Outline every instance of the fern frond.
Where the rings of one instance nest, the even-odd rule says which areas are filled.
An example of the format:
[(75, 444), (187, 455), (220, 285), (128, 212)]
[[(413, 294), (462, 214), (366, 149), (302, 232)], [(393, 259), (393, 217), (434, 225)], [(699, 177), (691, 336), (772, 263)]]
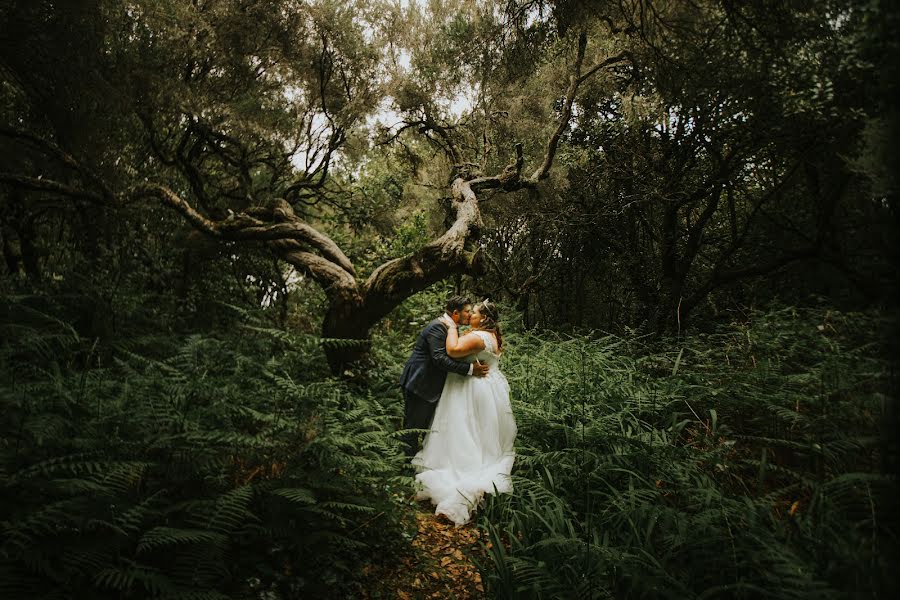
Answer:
[(227, 544), (227, 535), (207, 530), (189, 529), (183, 529), (168, 527), (156, 527), (144, 533), (137, 545), (137, 553), (149, 552), (165, 546), (184, 544), (209, 543), (214, 545), (223, 546)]
[(315, 504), (317, 501), (314, 494), (310, 490), (303, 488), (281, 488), (270, 491), (272, 494), (286, 499), (293, 503), (304, 505), (308, 505)]

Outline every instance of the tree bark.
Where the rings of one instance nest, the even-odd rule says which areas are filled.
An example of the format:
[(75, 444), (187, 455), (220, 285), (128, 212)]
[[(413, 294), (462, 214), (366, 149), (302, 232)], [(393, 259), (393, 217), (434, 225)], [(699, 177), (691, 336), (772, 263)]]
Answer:
[[(516, 160), (496, 176), (470, 177), (463, 168), (453, 176), (450, 186), (453, 220), (443, 235), (414, 252), (381, 265), (364, 281), (358, 281), (353, 264), (333, 240), (298, 217), (287, 200), (278, 198), (271, 206), (249, 208), (220, 220), (211, 219), (164, 184), (141, 183), (120, 194), (114, 194), (106, 184), (56, 145), (31, 134), (12, 129), (0, 129), (0, 135), (13, 138), (37, 148), (79, 174), (87, 186), (81, 187), (45, 179), (0, 172), (0, 181), (16, 188), (59, 195), (78, 201), (110, 207), (137, 200), (155, 200), (179, 213), (198, 231), (212, 238), (224, 241), (255, 242), (265, 244), (275, 255), (309, 276), (321, 286), (328, 298), (328, 307), (322, 321), (323, 344), (329, 367), (338, 375), (367, 355), (369, 333), (374, 325), (406, 298), (451, 275), (476, 274), (484, 270), (480, 250), (476, 245), (482, 226), (478, 194), (489, 189), (507, 192), (536, 187), (538, 182), (548, 177), (559, 143), (571, 117), (576, 93), (585, 80), (600, 70), (632, 58), (625, 54), (611, 57), (582, 72), (587, 38), (583, 32), (578, 41), (576, 60), (572, 67), (560, 118), (548, 140), (540, 165), (529, 178), (521, 176), (524, 163), (521, 144), (515, 144)], [(313, 182), (303, 178), (283, 193), (289, 200), (298, 189), (323, 185), (328, 163)], [(186, 173), (198, 207), (204, 207), (203, 186), (194, 185), (190, 171)], [(431, 129), (437, 131), (453, 150), (449, 134), (432, 123)], [(329, 155), (343, 141), (341, 137), (328, 145)], [(162, 164), (171, 166), (175, 164), (159, 152)]]

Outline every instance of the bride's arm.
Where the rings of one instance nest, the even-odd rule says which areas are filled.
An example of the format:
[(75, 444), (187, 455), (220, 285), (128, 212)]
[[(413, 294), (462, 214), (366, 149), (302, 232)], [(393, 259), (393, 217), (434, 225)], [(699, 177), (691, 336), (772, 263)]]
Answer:
[(446, 340), (446, 346), (447, 354), (453, 358), (460, 358), (477, 352), (485, 348), (484, 340), (472, 331), (461, 337), (458, 336), (458, 328), (452, 327), (448, 329), (448, 334)]

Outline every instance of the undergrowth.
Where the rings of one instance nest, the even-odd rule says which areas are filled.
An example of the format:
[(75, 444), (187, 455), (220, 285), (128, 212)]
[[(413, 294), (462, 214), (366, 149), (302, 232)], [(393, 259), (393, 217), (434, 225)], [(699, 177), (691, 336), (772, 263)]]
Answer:
[(878, 314), (850, 314), (790, 308), (756, 315), (715, 335), (698, 336), (664, 346), (636, 337), (509, 335), (503, 366), (512, 386), (513, 406), (519, 428), (514, 494), (491, 499), (478, 524), (491, 534), (490, 560), (480, 566), (494, 598), (867, 598), (891, 596), (897, 529), (896, 479), (884, 468), (889, 439), (878, 430), (893, 399), (888, 394), (887, 365), (877, 341), (886, 324)]
[(120, 338), (104, 344), (81, 337), (73, 327), (53, 315), (31, 308), (28, 298), (18, 298), (4, 306), (0, 402), (3, 443), (0, 447), (0, 504), (2, 511), (0, 558), (0, 598), (280, 598), (356, 596), (359, 566), (366, 556), (403, 541), (397, 489), (406, 488), (395, 438), (396, 399), (356, 386), (330, 378), (324, 372), (317, 339), (267, 328), (250, 318), (226, 336), (204, 335)]
[[(0, 351), (0, 508), (0, 598), (281, 598), (359, 597), (366, 591), (362, 565), (392, 561), (408, 544), (410, 481), (397, 440), (402, 404), (397, 379), (427, 306), (402, 307), (380, 328), (371, 345), (376, 366), (352, 381), (333, 379), (325, 370), (320, 338), (272, 328), (249, 313), (236, 314), (234, 327), (214, 333), (189, 335), (149, 330), (102, 340), (86, 337), (42, 300), (9, 296), (4, 305)], [(879, 333), (886, 327), (878, 313), (856, 314), (790, 308), (755, 315), (713, 334), (663, 342), (647, 338), (507, 332), (502, 367), (511, 383), (513, 408), (519, 429), (513, 494), (490, 498), (476, 518), (491, 540), (478, 564), (490, 598), (862, 598), (891, 596), (897, 527), (896, 481), (889, 473), (889, 433), (880, 430), (893, 403)]]

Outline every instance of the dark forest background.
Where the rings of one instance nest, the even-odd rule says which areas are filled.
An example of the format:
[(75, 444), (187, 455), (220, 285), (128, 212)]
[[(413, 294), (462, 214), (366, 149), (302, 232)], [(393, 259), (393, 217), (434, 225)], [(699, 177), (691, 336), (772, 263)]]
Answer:
[(0, 4), (0, 361), (0, 529), (0, 596), (14, 598), (224, 598), (392, 597), (390, 583), (369, 576), (409, 551), (412, 480), (396, 441), (403, 405), (397, 381), (416, 334), (456, 291), (500, 302), (508, 349), (504, 361), (519, 429), (515, 495), (492, 499), (475, 524), (493, 542), (478, 562), (488, 597), (873, 598), (897, 591), (891, 568), (897, 542), (898, 189), (898, 12), (886, 1), (619, 0), (407, 3), (276, 0), (6, 0)]

